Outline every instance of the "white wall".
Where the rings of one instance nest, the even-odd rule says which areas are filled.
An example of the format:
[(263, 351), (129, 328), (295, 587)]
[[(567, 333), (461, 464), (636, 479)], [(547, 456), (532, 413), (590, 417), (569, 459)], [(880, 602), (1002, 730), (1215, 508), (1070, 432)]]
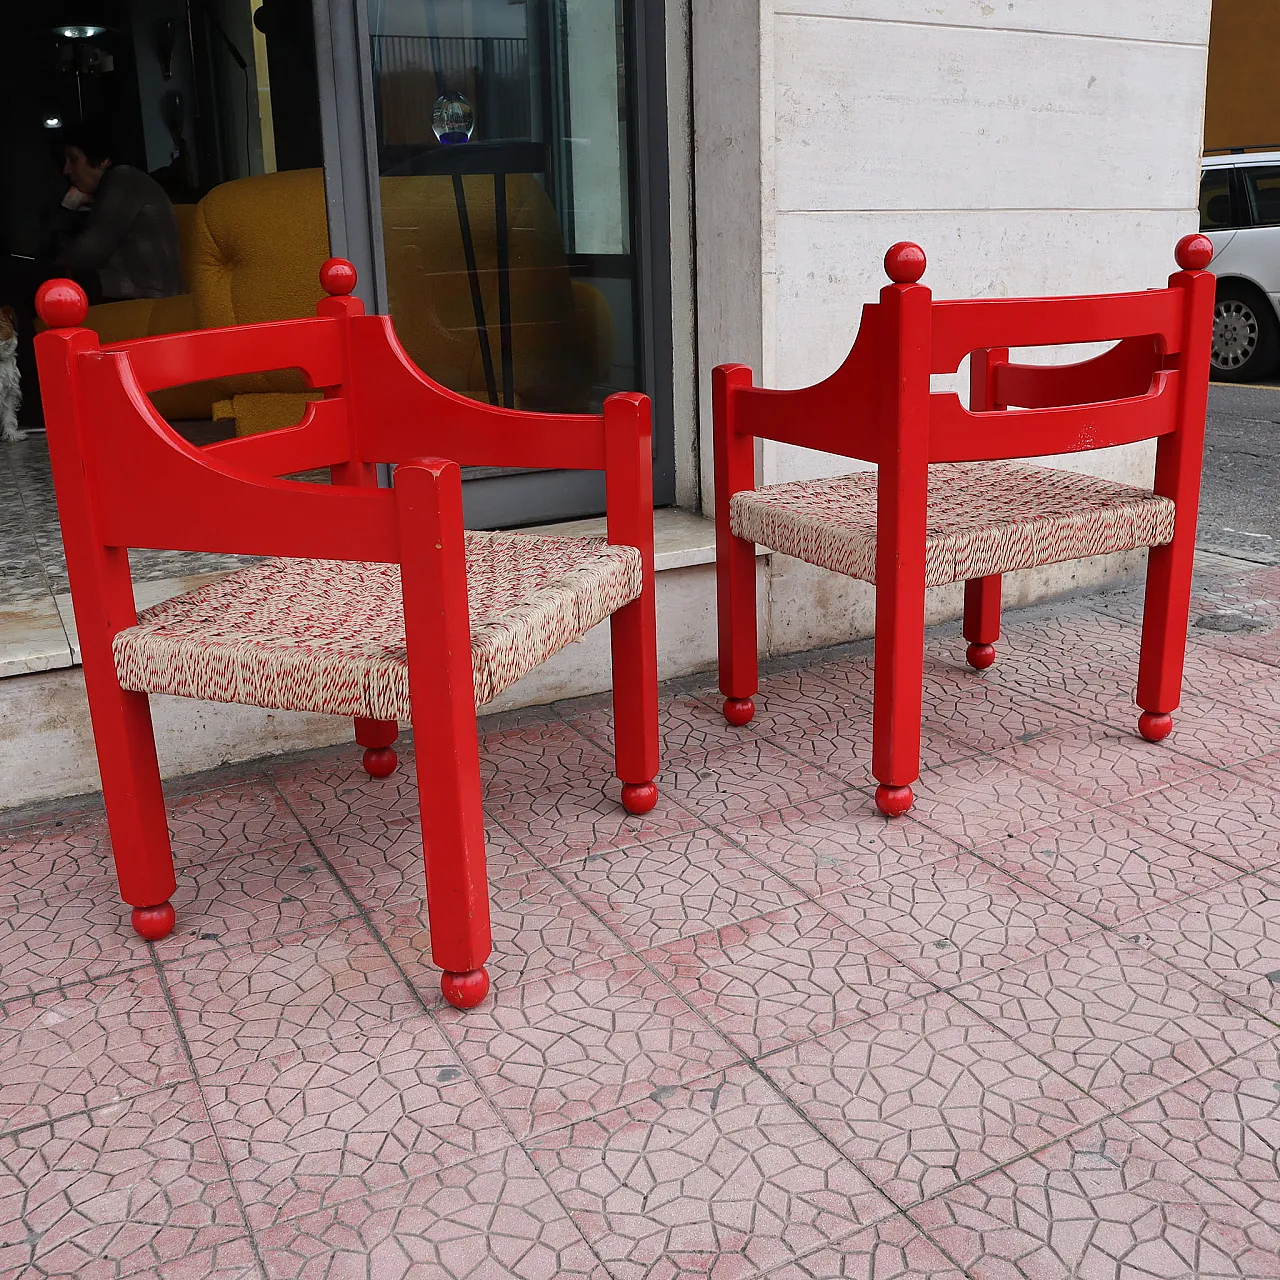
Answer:
[[(709, 367), (728, 358), (750, 363), (762, 383), (787, 387), (810, 384), (833, 370), (851, 346), (861, 308), (886, 283), (880, 261), (891, 242), (910, 238), (925, 247), (930, 266), (923, 280), (940, 296), (1011, 296), (1160, 286), (1172, 270), (1174, 241), (1195, 226), (1210, 0), (928, 0), (710, 0), (695, 22), (694, 60), (700, 348), (704, 353), (701, 421), (703, 509), (711, 508)], [(813, 596), (814, 584), (800, 566), (775, 556), (775, 616), (801, 602), (830, 617), (807, 630), (813, 644), (848, 633), (852, 595), (841, 588)], [(762, 483), (849, 472), (849, 460), (768, 443), (761, 450)], [(1063, 464), (1136, 483), (1150, 483), (1152, 449), (1143, 445), (1063, 460)], [(778, 632), (773, 647), (794, 647)], [(1044, 592), (1061, 579), (1046, 573)]]

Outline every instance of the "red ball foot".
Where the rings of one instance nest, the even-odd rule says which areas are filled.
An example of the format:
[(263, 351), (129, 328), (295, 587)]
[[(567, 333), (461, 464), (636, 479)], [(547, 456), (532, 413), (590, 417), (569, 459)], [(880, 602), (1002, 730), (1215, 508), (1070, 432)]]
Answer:
[(175, 912), (173, 906), (167, 901), (157, 905), (148, 907), (133, 907), (131, 914), (132, 927), (138, 935), (149, 941), (159, 941), (170, 934), (175, 924)]
[(753, 698), (725, 698), (723, 706), (723, 714), (728, 723), (735, 726), (743, 726), (750, 722), (754, 715), (755, 709)]
[(445, 998), (453, 1007), (464, 1010), (476, 1007), (487, 996), (490, 986), (490, 980), (485, 967), (461, 973), (443, 972), (441, 979), (441, 989)]
[(655, 783), (651, 781), (644, 783), (631, 783), (623, 784), (621, 794), (622, 805), (630, 814), (639, 815), (647, 813), (655, 807), (658, 797), (658, 789)]
[(900, 816), (909, 810), (914, 800), (913, 792), (911, 786), (890, 786), (882, 784), (878, 786), (875, 795), (875, 802), (879, 810), (887, 817), (895, 817)]
[(996, 657), (996, 653), (994, 645), (986, 643), (969, 643), (966, 652), (966, 659), (969, 665), (975, 669), (980, 670), (988, 668), (994, 664)]
[(1171, 713), (1164, 713), (1142, 712), (1138, 722), (1138, 729), (1141, 736), (1148, 741), (1155, 743), (1163, 740), (1169, 736), (1173, 728), (1173, 719)]
[(362, 759), (363, 767), (370, 776), (376, 778), (384, 778), (390, 776), (396, 769), (398, 762), (397, 752), (392, 748), (386, 746), (376, 748), (368, 748), (364, 751)]

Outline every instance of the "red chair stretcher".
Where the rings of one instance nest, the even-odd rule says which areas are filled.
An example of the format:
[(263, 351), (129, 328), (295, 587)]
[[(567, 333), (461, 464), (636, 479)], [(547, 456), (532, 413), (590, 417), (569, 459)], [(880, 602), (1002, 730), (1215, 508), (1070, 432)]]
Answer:
[[(640, 814), (657, 802), (658, 739), (650, 420), (646, 397), (621, 393), (606, 401), (603, 416), (532, 414), (475, 404), (433, 383), (408, 360), (387, 317), (363, 315), (351, 265), (334, 258), (320, 272), (326, 293), (314, 318), (156, 337), (100, 348), (95, 334), (82, 328), (87, 299), (69, 280), (46, 283), (37, 304), (48, 329), (36, 341), (50, 450), (84, 670), (120, 890), (139, 934), (154, 941), (173, 929), (175, 878), (148, 700), (155, 693), (352, 717), (370, 774), (394, 770), (397, 721), (414, 725), (432, 948), (448, 1001), (473, 1007), (489, 990), (484, 963), (491, 949), (475, 710), (606, 617), (612, 625), (617, 768), (623, 805)], [(464, 532), (460, 464), (604, 470), (607, 502), (607, 540)], [(298, 368), (323, 395), (296, 427), (196, 448), (172, 431), (146, 398), (161, 387), (282, 368)], [(130, 546), (273, 557), (137, 616), (127, 555)], [(331, 486), (280, 479), (321, 467), (330, 468)], [(379, 462), (397, 463), (393, 489), (376, 487)]]
[[(977, 669), (992, 665), (1000, 629), (1001, 575), (1014, 570), (1140, 547), (1150, 547), (1137, 695), (1140, 734), (1153, 742), (1169, 735), (1180, 700), (1201, 472), (1215, 288), (1209, 239), (1192, 234), (1177, 244), (1178, 271), (1164, 289), (1110, 295), (936, 302), (924, 284), (925, 254), (914, 243), (895, 244), (884, 259), (891, 283), (864, 312), (857, 340), (842, 366), (821, 384), (793, 391), (757, 389), (746, 366), (720, 366), (713, 376), (720, 683), (726, 719), (742, 726), (752, 719), (757, 682), (754, 543), (876, 586), (873, 765), (879, 809), (891, 817), (909, 809), (919, 769), (926, 587), (965, 581), (964, 624), (968, 662)], [(1105, 448), (1152, 438), (1158, 439), (1154, 489), (1147, 490), (1016, 460)], [(755, 438), (774, 440), (874, 463), (877, 469), (841, 477), (755, 488)], [(1063, 367), (1011, 363), (1008, 348), (1105, 341), (1117, 344), (1095, 358)], [(970, 356), (970, 406), (952, 393), (931, 393), (930, 375), (955, 373)]]

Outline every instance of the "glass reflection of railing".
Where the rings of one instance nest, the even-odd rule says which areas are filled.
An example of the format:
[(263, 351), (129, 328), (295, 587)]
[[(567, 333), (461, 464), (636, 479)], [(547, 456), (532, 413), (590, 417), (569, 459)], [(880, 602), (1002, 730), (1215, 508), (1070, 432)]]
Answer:
[(531, 97), (527, 40), (515, 38), (374, 35), (372, 41), (380, 142), (386, 159), (398, 148), (436, 144), (431, 121), (432, 104), (441, 93), (451, 91), (465, 94), (476, 110), (475, 140), (523, 139), (531, 137)]

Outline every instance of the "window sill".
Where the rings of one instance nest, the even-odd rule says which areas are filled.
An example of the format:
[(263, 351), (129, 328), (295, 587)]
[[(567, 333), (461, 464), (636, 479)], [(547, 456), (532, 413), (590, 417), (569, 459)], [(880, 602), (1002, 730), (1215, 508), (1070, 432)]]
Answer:
[[(684, 510), (672, 507), (654, 511), (655, 566), (656, 572), (715, 563), (715, 530), (713, 521)], [(606, 536), (606, 522), (604, 516), (588, 519), (562, 522), (521, 529), (523, 533), (563, 537)], [(768, 555), (768, 548), (757, 547), (757, 555)]]

